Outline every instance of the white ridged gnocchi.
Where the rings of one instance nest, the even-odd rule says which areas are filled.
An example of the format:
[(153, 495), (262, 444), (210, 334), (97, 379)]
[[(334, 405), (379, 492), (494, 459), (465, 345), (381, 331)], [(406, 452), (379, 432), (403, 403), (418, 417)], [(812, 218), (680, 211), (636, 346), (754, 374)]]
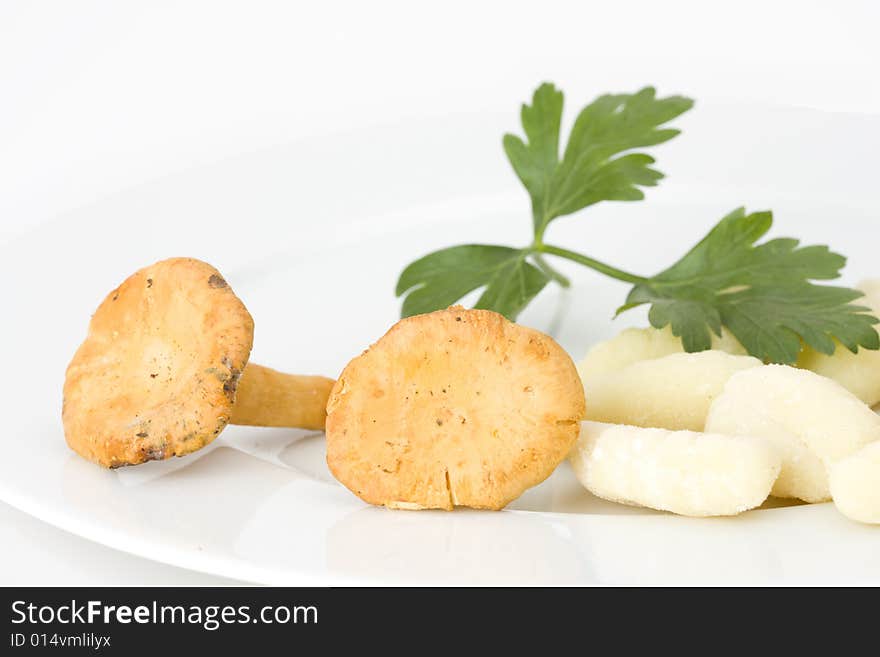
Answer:
[[(672, 334), (671, 328), (667, 326), (663, 329), (656, 329), (652, 327), (624, 329), (614, 338), (595, 344), (577, 366), (579, 374), (584, 382), (624, 368), (636, 362), (659, 358), (684, 351), (680, 339)], [(823, 354), (808, 346), (804, 347), (796, 363), (797, 368), (809, 370), (836, 381), (870, 406), (880, 404), (880, 350), (860, 349), (855, 355), (837, 342), (837, 347), (832, 355)], [(876, 313), (880, 313), (880, 279), (861, 281), (857, 288), (865, 293), (865, 297), (855, 302), (869, 307)], [(721, 338), (712, 334), (712, 349), (736, 355), (746, 355), (746, 351), (734, 336), (724, 331)]]
[(735, 356), (719, 351), (712, 350), (696, 353), (677, 353), (654, 359), (634, 362), (618, 370), (583, 380), (587, 404), (586, 420), (679, 430), (702, 431), (710, 405), (732, 375), (745, 369), (761, 367), (760, 360), (747, 356)]
[[(797, 366), (837, 381), (869, 406), (873, 406), (880, 402), (880, 350), (871, 350), (861, 349), (854, 354), (838, 342), (833, 355), (823, 354), (809, 347), (805, 347), (798, 360)], [(861, 282), (856, 288), (865, 292), (865, 297), (854, 302), (869, 307), (876, 313), (880, 313), (880, 279)]]
[(570, 461), (579, 480), (589, 491), (603, 499), (691, 516), (733, 515), (758, 506), (766, 499), (781, 468), (781, 458), (768, 442), (758, 438), (644, 428), (587, 421), (581, 423), (580, 437), (570, 455)]
[[(651, 327), (625, 329), (613, 338), (596, 344), (588, 352), (578, 365), (578, 372), (583, 380), (617, 371), (635, 362), (653, 359), (684, 351), (680, 339), (672, 334), (672, 329), (668, 326), (662, 330)], [(747, 352), (730, 333), (723, 333), (722, 338), (712, 335), (712, 349), (743, 356)]]
[(768, 365), (737, 373), (730, 378), (723, 391), (711, 405), (706, 422), (706, 431), (729, 434), (762, 437), (773, 443), (783, 456), (782, 471), (772, 490), (773, 496), (798, 498), (810, 502), (828, 501), (831, 497), (828, 479), (828, 468), (837, 461), (851, 454), (870, 442), (880, 439), (880, 417), (860, 400), (838, 383), (809, 371), (781, 365)]
[(830, 471), (830, 489), (833, 500), (839, 511), (849, 518), (863, 523), (880, 524), (880, 442), (874, 442), (834, 464)]

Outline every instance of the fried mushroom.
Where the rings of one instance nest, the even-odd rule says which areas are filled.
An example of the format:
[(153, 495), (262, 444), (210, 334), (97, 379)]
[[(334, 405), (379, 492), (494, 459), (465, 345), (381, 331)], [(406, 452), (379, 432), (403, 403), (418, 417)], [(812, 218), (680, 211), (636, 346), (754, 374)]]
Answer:
[(526, 490), (547, 478), (574, 446), (585, 410), (584, 393), (573, 361), (551, 337), (511, 322), (493, 311), (452, 308), (400, 320), (380, 340), (346, 366), (333, 389), (327, 407), (327, 462), (335, 478), (368, 503), (402, 509), (451, 509), (458, 506), (499, 510)]
[(91, 319), (88, 335), (75, 354), (66, 372), (62, 416), (66, 441), (75, 452), (100, 465), (111, 468), (188, 454), (211, 442), (230, 423), (323, 429), (326, 399), (334, 381), (320, 377), (301, 377), (282, 374), (248, 362), (253, 340), (254, 324), (249, 312), (217, 270), (196, 259), (176, 258), (156, 263), (133, 274), (105, 298)]

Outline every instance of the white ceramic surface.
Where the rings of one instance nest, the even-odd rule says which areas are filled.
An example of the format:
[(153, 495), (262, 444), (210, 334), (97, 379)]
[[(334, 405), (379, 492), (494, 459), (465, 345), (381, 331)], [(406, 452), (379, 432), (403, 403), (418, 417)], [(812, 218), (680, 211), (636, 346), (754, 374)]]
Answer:
[(50, 525), (0, 501), (0, 543), (3, 547), (3, 558), (0, 562), (0, 586), (224, 586), (242, 585), (246, 583), (210, 574), (180, 568), (107, 547)]
[[(171, 564), (249, 581), (283, 584), (438, 583), (474, 584), (797, 583), (880, 583), (880, 530), (849, 523), (829, 505), (766, 508), (728, 519), (696, 520), (615, 505), (593, 498), (577, 485), (567, 465), (502, 512), (396, 512), (367, 507), (333, 480), (324, 464), (322, 436), (298, 431), (229, 427), (214, 444), (190, 457), (114, 471), (101, 470), (67, 450), (59, 422), (64, 368), (84, 333), (89, 316), (105, 293), (141, 265), (176, 254), (203, 258), (222, 270), (257, 322), (253, 361), (296, 372), (333, 375), (396, 320), (399, 303), (392, 295), (397, 273), (411, 258), (436, 247), (469, 241), (526, 242), (530, 223), (528, 203), (499, 149), (500, 132), (517, 128), (507, 116), (471, 115), (299, 142), (217, 163), (114, 194), (58, 218), (0, 252), (5, 375), (0, 380), (3, 417), (0, 499), (59, 527), (115, 548)], [(655, 150), (659, 168), (670, 176), (640, 204), (607, 204), (558, 221), (546, 238), (639, 272), (652, 273), (670, 262), (736, 205), (775, 209), (776, 233), (829, 244), (851, 257), (845, 282), (880, 273), (875, 253), (878, 234), (874, 154), (880, 150), (880, 117), (705, 104), (680, 121), (685, 135)], [(638, 313), (610, 322), (626, 287), (563, 263), (575, 282), (571, 293), (547, 289), (520, 321), (552, 333), (577, 358), (596, 340), (644, 320)]]

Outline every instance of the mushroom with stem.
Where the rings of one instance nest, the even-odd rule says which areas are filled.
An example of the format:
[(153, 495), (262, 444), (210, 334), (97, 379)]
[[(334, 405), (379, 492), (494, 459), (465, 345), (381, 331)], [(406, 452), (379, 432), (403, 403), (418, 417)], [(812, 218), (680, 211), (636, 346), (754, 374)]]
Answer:
[(326, 415), (325, 405), (334, 380), (322, 377), (289, 375), (248, 362), (253, 342), (254, 323), (248, 311), (217, 270), (200, 260), (173, 257), (137, 271), (106, 297), (91, 319), (88, 335), (75, 354), (66, 372), (62, 415), (66, 442), (78, 454), (100, 465), (112, 468), (188, 454), (208, 444), (230, 423), (234, 424), (323, 429)]

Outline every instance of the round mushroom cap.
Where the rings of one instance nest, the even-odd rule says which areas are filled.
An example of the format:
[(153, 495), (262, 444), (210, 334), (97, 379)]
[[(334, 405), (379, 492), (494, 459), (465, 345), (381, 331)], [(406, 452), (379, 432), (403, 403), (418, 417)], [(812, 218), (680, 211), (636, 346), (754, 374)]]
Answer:
[(333, 389), (327, 407), (327, 462), (335, 478), (368, 503), (406, 509), (469, 507), (499, 509), (550, 475), (574, 445), (585, 410), (583, 387), (571, 358), (551, 337), (511, 322), (496, 312), (455, 308), (402, 319), (376, 343), (346, 366)]
[(175, 258), (156, 263), (133, 274), (105, 298), (91, 319), (88, 335), (69, 364), (64, 385), (63, 423), (67, 443), (78, 454), (103, 466), (112, 468), (183, 455), (197, 450), (213, 440), (228, 423), (238, 381), (250, 355), (254, 329), (252, 317), (216, 269), (195, 259)]

